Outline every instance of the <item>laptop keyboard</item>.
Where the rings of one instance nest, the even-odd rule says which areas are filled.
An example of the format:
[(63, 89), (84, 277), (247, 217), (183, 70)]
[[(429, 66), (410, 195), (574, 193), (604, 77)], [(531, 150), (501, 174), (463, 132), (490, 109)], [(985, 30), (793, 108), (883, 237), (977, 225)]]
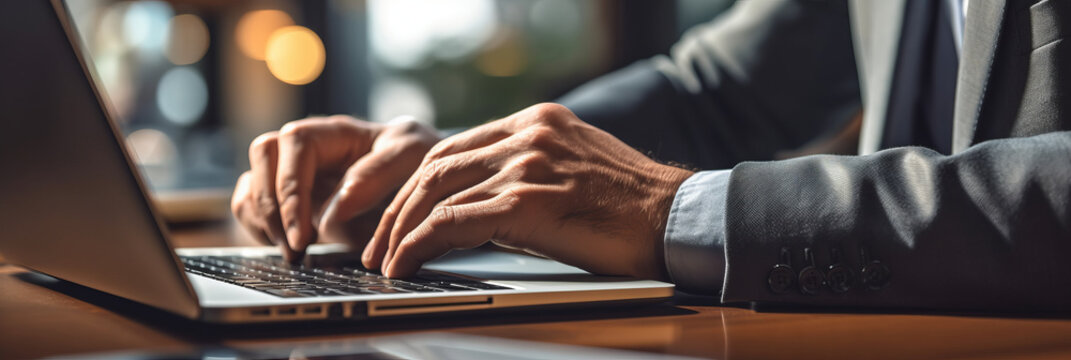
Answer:
[(421, 271), (416, 277), (403, 280), (389, 278), (359, 267), (334, 267), (329, 269), (290, 264), (279, 257), (199, 256), (182, 256), (181, 258), (188, 272), (286, 298), (380, 294), (452, 292), (510, 289), (510, 288), (435, 272)]

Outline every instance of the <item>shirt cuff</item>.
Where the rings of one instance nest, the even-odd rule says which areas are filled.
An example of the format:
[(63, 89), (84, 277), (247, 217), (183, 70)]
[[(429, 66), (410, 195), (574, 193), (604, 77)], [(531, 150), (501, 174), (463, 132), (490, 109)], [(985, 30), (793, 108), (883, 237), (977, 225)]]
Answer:
[(725, 239), (725, 213), (727, 189), (731, 170), (719, 170), (698, 172), (687, 179), (679, 188), (675, 196), (668, 218), (664, 240), (665, 263), (671, 280), (683, 291), (700, 294), (715, 294), (723, 287), (726, 262), (724, 251)]

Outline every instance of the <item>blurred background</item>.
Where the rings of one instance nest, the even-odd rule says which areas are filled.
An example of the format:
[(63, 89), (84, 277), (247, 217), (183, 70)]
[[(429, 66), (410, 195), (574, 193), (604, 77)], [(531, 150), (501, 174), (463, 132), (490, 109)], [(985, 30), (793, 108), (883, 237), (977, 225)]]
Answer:
[(183, 0), (159, 1), (67, 0), (68, 5), (102, 87), (142, 171), (158, 199), (181, 201), (202, 197), (208, 201), (185, 216), (223, 216), (235, 177), (247, 168), (246, 147), (256, 135), (309, 115), (348, 114), (372, 121), (387, 121), (399, 115), (409, 115), (440, 128), (467, 127), (503, 116), (537, 102), (553, 100), (581, 83), (644, 58), (666, 52), (686, 28), (713, 19), (731, 4), (732, 0), (307, 0), (239, 1)]

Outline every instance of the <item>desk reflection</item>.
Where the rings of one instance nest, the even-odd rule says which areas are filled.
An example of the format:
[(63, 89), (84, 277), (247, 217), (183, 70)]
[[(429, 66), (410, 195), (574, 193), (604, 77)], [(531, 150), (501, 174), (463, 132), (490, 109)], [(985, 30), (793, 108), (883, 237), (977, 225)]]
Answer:
[(282, 359), (299, 360), (414, 359), (441, 360), (508, 360), (597, 359), (641, 360), (656, 359), (691, 359), (695, 358), (652, 353), (504, 339), (491, 337), (431, 332), (418, 334), (374, 337), (355, 340), (282, 343), (259, 346), (244, 346), (224, 348), (212, 348), (180, 353), (116, 353), (92, 354), (69, 357), (73, 359), (94, 358), (141, 359), (247, 359), (270, 360)]

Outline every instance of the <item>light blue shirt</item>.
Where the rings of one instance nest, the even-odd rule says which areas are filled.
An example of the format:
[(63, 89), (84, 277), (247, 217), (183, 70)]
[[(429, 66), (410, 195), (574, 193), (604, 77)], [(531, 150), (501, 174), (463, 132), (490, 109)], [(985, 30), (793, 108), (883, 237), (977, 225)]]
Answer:
[(724, 255), (725, 235), (725, 213), (727, 188), (731, 170), (719, 170), (697, 172), (687, 179), (677, 190), (668, 218), (664, 240), (665, 263), (672, 282), (685, 291), (702, 294), (711, 294), (719, 292), (723, 286), (726, 260)]

